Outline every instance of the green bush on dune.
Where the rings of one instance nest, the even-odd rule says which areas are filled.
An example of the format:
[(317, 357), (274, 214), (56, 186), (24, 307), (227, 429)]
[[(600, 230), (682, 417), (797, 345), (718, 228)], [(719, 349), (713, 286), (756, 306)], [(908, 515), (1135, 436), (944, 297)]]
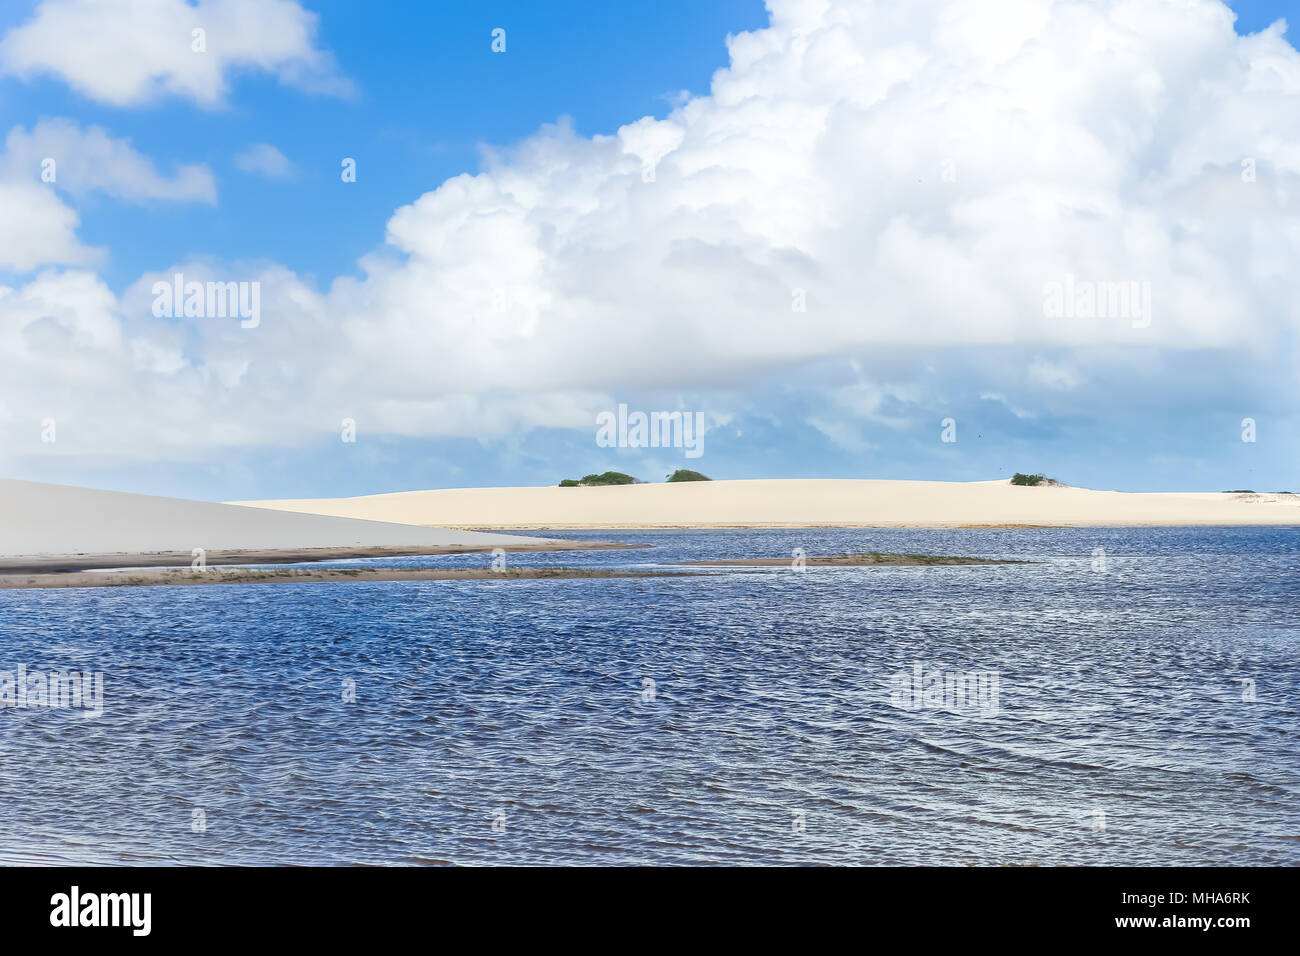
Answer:
[(1041, 474), (1033, 474), (1015, 473), (1009, 482), (1013, 485), (1024, 486), (1036, 486), (1045, 482), (1049, 483), (1052, 481)]
[(580, 480), (568, 479), (563, 480), (559, 483), (559, 487), (585, 487), (615, 485), (621, 485), (639, 483), (638, 479), (623, 473), (612, 471), (608, 471), (600, 474), (590, 474)]
[[(621, 472), (608, 471), (600, 474), (591, 474), (579, 479), (565, 479), (559, 482), (559, 487), (587, 487), (643, 483), (639, 479)], [(710, 481), (709, 477), (698, 472), (686, 469), (678, 469), (666, 478), (667, 482)]]
[(584, 477), (581, 481), (582, 486), (618, 485), (639, 483), (637, 478), (626, 474), (614, 471), (607, 471), (600, 474), (591, 474)]

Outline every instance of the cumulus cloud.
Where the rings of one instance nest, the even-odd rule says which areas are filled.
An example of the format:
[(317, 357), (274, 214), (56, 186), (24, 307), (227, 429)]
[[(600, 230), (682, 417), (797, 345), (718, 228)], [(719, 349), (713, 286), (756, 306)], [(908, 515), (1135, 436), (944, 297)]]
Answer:
[(45, 119), (29, 130), (19, 125), (8, 132), (0, 160), (0, 267), (22, 274), (50, 264), (91, 265), (103, 258), (103, 251), (87, 247), (78, 239), (79, 215), (59, 194), (79, 198), (96, 191), (129, 202), (168, 201), (215, 203), (215, 183), (209, 170), (201, 165), (180, 165), (171, 177), (160, 173), (152, 161), (135, 150), (128, 140), (111, 138), (101, 127), (82, 128), (68, 119)]
[[(83, 397), (81, 415), (120, 414), (132, 395), (149, 398), (154, 424), (132, 444), (144, 456), (167, 454), (164, 433), (190, 452), (208, 442), (290, 443), (333, 430), (350, 414), (391, 435), (479, 435), (535, 426), (590, 427), (593, 413), (627, 391), (738, 389), (849, 354), (859, 358), (861, 377), (833, 399), (849, 418), (901, 429), (916, 407), (940, 408), (952, 390), (929, 371), (935, 356), (973, 381), (968, 394), (993, 393), (1022, 410), (1066, 393), (1076, 411), (1089, 400), (1085, 383), (1134, 374), (1177, 395), (1150, 355), (1186, 352), (1253, 355), (1256, 364), (1242, 381), (1290, 383), (1296, 369), (1280, 367), (1298, 323), (1294, 262), (1300, 257), (1300, 61), (1281, 24), (1248, 38), (1235, 35), (1230, 11), (1216, 0), (1077, 2), (1030, 0), (992, 4), (771, 0), (771, 26), (730, 38), (730, 65), (716, 74), (709, 94), (688, 99), (663, 119), (637, 118), (612, 135), (581, 137), (561, 121), (511, 148), (487, 153), (482, 172), (453, 178), (393, 213), (384, 246), (362, 260), (362, 273), (319, 291), (285, 270), (207, 266), (212, 278), (263, 280), (263, 321), (256, 331), (214, 321), (157, 321), (148, 316), (148, 277), (114, 303), (83, 294), (65, 308), (107, 310), (121, 330), (117, 354), (93, 376), (43, 369)], [(1150, 284), (1150, 323), (1117, 314), (1054, 316), (1045, 312), (1045, 288), (1064, 281)], [(38, 320), (26, 287), (0, 301), (5, 326), (25, 330)], [(856, 434), (818, 412), (815, 427), (840, 442), (857, 443)], [(123, 392), (102, 408), (95, 400), (117, 374)], [(46, 280), (42, 300), (57, 300), (59, 275)]]
[(82, 244), (76, 236), (79, 219), (77, 213), (59, 200), (55, 193), (38, 182), (0, 181), (0, 263), (0, 267), (19, 272), (27, 272), (49, 263), (87, 264), (96, 260), (101, 253)]
[[(705, 384), (722, 371), (756, 370), (884, 346), (935, 349), (996, 344), (1226, 347), (1294, 330), (1291, 296), (1282, 295), (1279, 248), (1295, 256), (1299, 207), (1291, 197), (1300, 167), (1298, 105), (1300, 58), (1276, 29), (1244, 40), (1233, 33), (1230, 13), (1218, 3), (1076, 5), (1046, 0), (965, 13), (962, 4), (908, 4), (775, 3), (772, 28), (732, 39), (732, 66), (715, 76), (712, 95), (693, 99), (663, 120), (641, 118), (608, 137), (579, 138), (563, 123), (490, 160), (483, 174), (455, 178), (393, 215), (387, 241), (403, 259), (371, 263), (364, 310), (353, 306), (347, 288), (335, 299), (356, 346), (397, 381), (419, 377), (411, 357), (455, 353), (463, 376), (542, 384)], [(1149, 282), (1153, 322), (1140, 329), (1124, 314), (1062, 319), (1044, 314), (1044, 289), (1069, 277), (1091, 283)], [(1244, 205), (1236, 217), (1200, 207), (1198, 185), (1216, 179)], [(1243, 182), (1242, 157), (1254, 155), (1270, 176)], [(494, 290), (511, 304), (503, 313), (490, 308)], [(800, 293), (808, 311), (793, 311)]]
[(29, 131), (20, 126), (12, 128), (6, 139), (4, 156), (0, 159), (0, 176), (10, 179), (42, 177), (57, 189), (79, 196), (96, 190), (128, 202), (165, 201), (216, 203), (216, 187), (211, 171), (201, 164), (180, 165), (171, 177), (161, 174), (152, 160), (136, 151), (127, 139), (113, 139), (104, 129), (94, 126), (83, 129), (70, 119), (43, 119)]
[(235, 166), (241, 171), (262, 176), (271, 179), (286, 179), (292, 176), (294, 170), (292, 164), (282, 152), (272, 145), (262, 143), (251, 145), (235, 156)]
[(318, 18), (294, 0), (201, 0), (194, 6), (184, 0), (42, 0), (30, 20), (8, 31), (0, 42), (0, 71), (25, 78), (51, 73), (90, 99), (121, 107), (145, 105), (165, 96), (183, 97), (210, 108), (223, 103), (232, 71), (253, 68), (274, 75), (283, 83), (313, 92), (349, 96), (354, 90), (350, 81), (339, 74), (332, 55), (314, 45)]

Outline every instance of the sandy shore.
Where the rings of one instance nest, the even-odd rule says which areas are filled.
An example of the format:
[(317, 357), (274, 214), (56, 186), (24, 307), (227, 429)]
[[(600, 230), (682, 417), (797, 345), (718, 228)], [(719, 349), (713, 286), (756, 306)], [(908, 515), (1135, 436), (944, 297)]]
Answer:
[(231, 505), (0, 479), (0, 572), (45, 571), (113, 567), (188, 565), (199, 555), (208, 564), (251, 563), (282, 563), (341, 558), (458, 553), (472, 551), (574, 550), (605, 545), (397, 523), (250, 508)]
[[(589, 578), (700, 577), (696, 574), (646, 568), (622, 569), (541, 568), (407, 569), (360, 567), (328, 568), (153, 568), (136, 567), (113, 571), (70, 571), (0, 574), (0, 589), (31, 589), (175, 585), (202, 585), (240, 583), (291, 583), (524, 580)], [(1030, 562), (966, 557), (872, 552), (868, 553), (810, 557), (805, 559), (805, 567), (950, 566), (1022, 564)], [(791, 566), (791, 558), (748, 558), (666, 562), (661, 567), (701, 567), (722, 568)]]
[(768, 528), (783, 527), (983, 527), (1300, 525), (1300, 495), (1247, 495), (1220, 493), (1129, 493), (1079, 488), (1011, 486), (1008, 481), (942, 482), (835, 479), (768, 479), (576, 488), (540, 487), (430, 490), (337, 499), (310, 499), (243, 502), (252, 507), (423, 525), (489, 529)]
[[(213, 551), (205, 554), (206, 565), (213, 566), (272, 564), (290, 564), (363, 558), (426, 556), (488, 552), (494, 549), (481, 546), (335, 548)], [(190, 568), (193, 559), (190, 552), (156, 552), (152, 553), (119, 553), (45, 556), (0, 556), (0, 574), (33, 574), (119, 568)], [(641, 545), (604, 542), (563, 541), (537, 544), (512, 544), (508, 553), (598, 550), (637, 548)]]
[[(809, 556), (804, 559), (804, 567), (864, 567), (959, 566), (1025, 564), (1030, 562), (1018, 560), (912, 554), (892, 554), (872, 552), (861, 554), (822, 556)], [(691, 561), (665, 562), (665, 566), (722, 567), (790, 567), (794, 564), (790, 557), (769, 558), (719, 559)]]
[(74, 572), (0, 575), (0, 589), (44, 589), (152, 586), (166, 585), (195, 586), (244, 583), (274, 584), (436, 581), (483, 581), (639, 578), (650, 577), (693, 577), (690, 573), (648, 569), (505, 568), (498, 571), (489, 569), (264, 568), (208, 568), (201, 570), (182, 568), (126, 570), (99, 572)]

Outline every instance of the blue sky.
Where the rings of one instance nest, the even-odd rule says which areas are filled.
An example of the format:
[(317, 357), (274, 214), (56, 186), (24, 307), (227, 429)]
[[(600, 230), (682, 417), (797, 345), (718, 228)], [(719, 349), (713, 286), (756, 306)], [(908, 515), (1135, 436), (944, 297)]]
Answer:
[[(83, 332), (99, 323), (71, 277), (85, 272), (111, 297), (112, 350), (96, 368), (70, 345), (62, 363), (10, 355), (19, 372), (0, 388), (6, 475), (209, 498), (332, 496), (428, 487), (539, 484), (614, 467), (654, 480), (683, 465), (726, 478), (822, 476), (977, 480), (1035, 469), (1083, 486), (1140, 490), (1299, 489), (1293, 317), (1286, 276), (1258, 281), (1230, 263), (1203, 288), (1156, 288), (1183, 325), (1137, 344), (1110, 329), (1093, 340), (984, 319), (922, 332), (936, 286), (962, 290), (980, 314), (1000, 295), (980, 284), (1008, 255), (968, 220), (984, 198), (1010, 195), (981, 171), (1017, 162), (1000, 133), (963, 128), (973, 94), (941, 70), (922, 70), (893, 86), (883, 104), (854, 98), (912, 49), (935, 43), (931, 63), (962, 56), (933, 23), (813, 23), (793, 2), (784, 27), (749, 0), (644, 4), (280, 2), (312, 23), (308, 44), (265, 66), (233, 61), (214, 102), (166, 91), (128, 100), (62, 71), (56, 57), (77, 58), (76, 43), (44, 55), (30, 26), (47, 13), (79, 17), (78, 0), (0, 7), (0, 32), (11, 39), (0, 83), (1, 133), (62, 117), (82, 132), (98, 126), (170, 182), (181, 165), (202, 167), (216, 201), (57, 185), (81, 249), (0, 262), (0, 283), (35, 304), (1, 320), (28, 337), (45, 318)], [(1198, 135), (1172, 101), (1125, 127), (1153, 138), (1087, 195), (1119, 196), (1107, 235), (1081, 235), (1042, 277), (1073, 270), (1112, 279), (1197, 271), (1187, 263), (1223, 261), (1222, 248), (1188, 249), (1173, 262), (1143, 262), (1131, 236), (1153, 223), (1174, 244), (1197, 231), (1169, 202), (1209, 188), (1197, 176), (1260, 153), (1261, 181), (1283, 197), (1295, 155), (1294, 120), (1240, 119), (1240, 106), (1202, 107), (1209, 133)], [(272, 306), (263, 337), (230, 338), (173, 325), (146, 329), (141, 282), (191, 263), (221, 281), (263, 275), (265, 294), (307, 306), (289, 322)], [(467, 308), (456, 249), (520, 241), (499, 268), (538, 256), (517, 329), (452, 342)], [(645, 116), (648, 137), (684, 135), (681, 170), (736, 169), (718, 178), (612, 202), (594, 232), (563, 211), (604, 200), (618, 142), (628, 156), (656, 148), (621, 130)], [(889, 104), (912, 96), (954, 131), (962, 188), (986, 190), (946, 208), (944, 234), (902, 235), (940, 213), (899, 185), (938, 181), (943, 152), (900, 173), (888, 156), (916, 140)], [(635, 408), (703, 410), (711, 421), (703, 458), (686, 462), (678, 451), (597, 448), (589, 415), (623, 401)], [(466, 172), (523, 197), (534, 189), (556, 208), (526, 213), (500, 236), (463, 230), (446, 240), (445, 223), (494, 216), (498, 200), (438, 187)], [(1227, 69), (1232, 82), (1222, 35), (1196, 33), (1192, 66), (1154, 39), (1169, 27), (1154, 21), (1142, 63), (1175, 89)], [(1087, 99), (1062, 88), (1056, 116), (1142, 97), (1134, 69), (1092, 77)], [(810, 315), (834, 310), (833, 329), (790, 330), (795, 319), (748, 297), (788, 264), (770, 291), (779, 306), (796, 284), (810, 284)], [(1239, 36), (1296, 14), (1292, 4), (1237, 1)], [(910, 288), (881, 253), (888, 239), (935, 262)], [(256, 143), (274, 145), (290, 164), (282, 177), (241, 170), (237, 157)], [(1277, 251), (1277, 237), (1253, 233), (1250, 211), (1231, 211), (1211, 230)], [(752, 34), (723, 91), (707, 101), (714, 72), (730, 64), (727, 35)], [(845, 246), (860, 241), (860, 260), (881, 256), (880, 274), (861, 288)], [(1244, 303), (1268, 318), (1251, 336), (1226, 333)], [(33, 424), (59, 407), (60, 441), (42, 447)], [(1032, 96), (1004, 66), (981, 88)], [(819, 44), (794, 75), (779, 72), (794, 43)], [(355, 406), (361, 440), (341, 445), (336, 427)], [(812, 133), (797, 124), (825, 108), (841, 118)], [(155, 362), (145, 382), (139, 356), (175, 350), (180, 359)], [(1217, 121), (1242, 143), (1209, 150)], [(426, 309), (439, 313), (425, 334), (403, 341)], [(340, 183), (340, 158), (357, 159), (357, 183)], [(941, 419), (957, 419), (958, 442), (940, 442)], [(784, 156), (776, 151), (815, 135), (821, 145)], [(1241, 442), (1242, 418), (1258, 420), (1259, 440)], [(490, 51), (493, 28), (506, 28), (506, 53)], [(389, 341), (395, 357), (354, 358)], [(1216, 302), (1219, 312), (1183, 315), (1194, 302)], [(1048, 75), (1067, 75), (1078, 65), (1059, 56)], [(1100, 141), (1110, 120), (1080, 120)], [(1078, 171), (1060, 172), (1061, 196), (1078, 182)], [(636, 263), (657, 256), (672, 268), (657, 273)], [(888, 51), (865, 47), (895, 29)], [(743, 169), (748, 154), (763, 153), (763, 168)], [(1128, 251), (1102, 248), (1118, 236)]]

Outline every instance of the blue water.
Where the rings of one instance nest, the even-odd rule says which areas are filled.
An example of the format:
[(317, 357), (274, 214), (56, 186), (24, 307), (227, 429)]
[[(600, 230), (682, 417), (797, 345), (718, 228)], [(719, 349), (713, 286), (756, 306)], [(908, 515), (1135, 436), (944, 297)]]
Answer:
[[(98, 719), (68, 710), (0, 708), (0, 862), (498, 864), (1300, 864), (1300, 640), (1300, 531), (1281, 529), (821, 530), (579, 533), (568, 537), (641, 542), (646, 550), (507, 555), (510, 565), (635, 566), (674, 560), (880, 550), (1022, 558), (1033, 564), (975, 567), (744, 569), (682, 579), (275, 584), (0, 592), (0, 670), (102, 670), (105, 702)], [(922, 671), (998, 674), (996, 710), (895, 706), (892, 677)], [(478, 555), (356, 563), (482, 567), (491, 559)]]

